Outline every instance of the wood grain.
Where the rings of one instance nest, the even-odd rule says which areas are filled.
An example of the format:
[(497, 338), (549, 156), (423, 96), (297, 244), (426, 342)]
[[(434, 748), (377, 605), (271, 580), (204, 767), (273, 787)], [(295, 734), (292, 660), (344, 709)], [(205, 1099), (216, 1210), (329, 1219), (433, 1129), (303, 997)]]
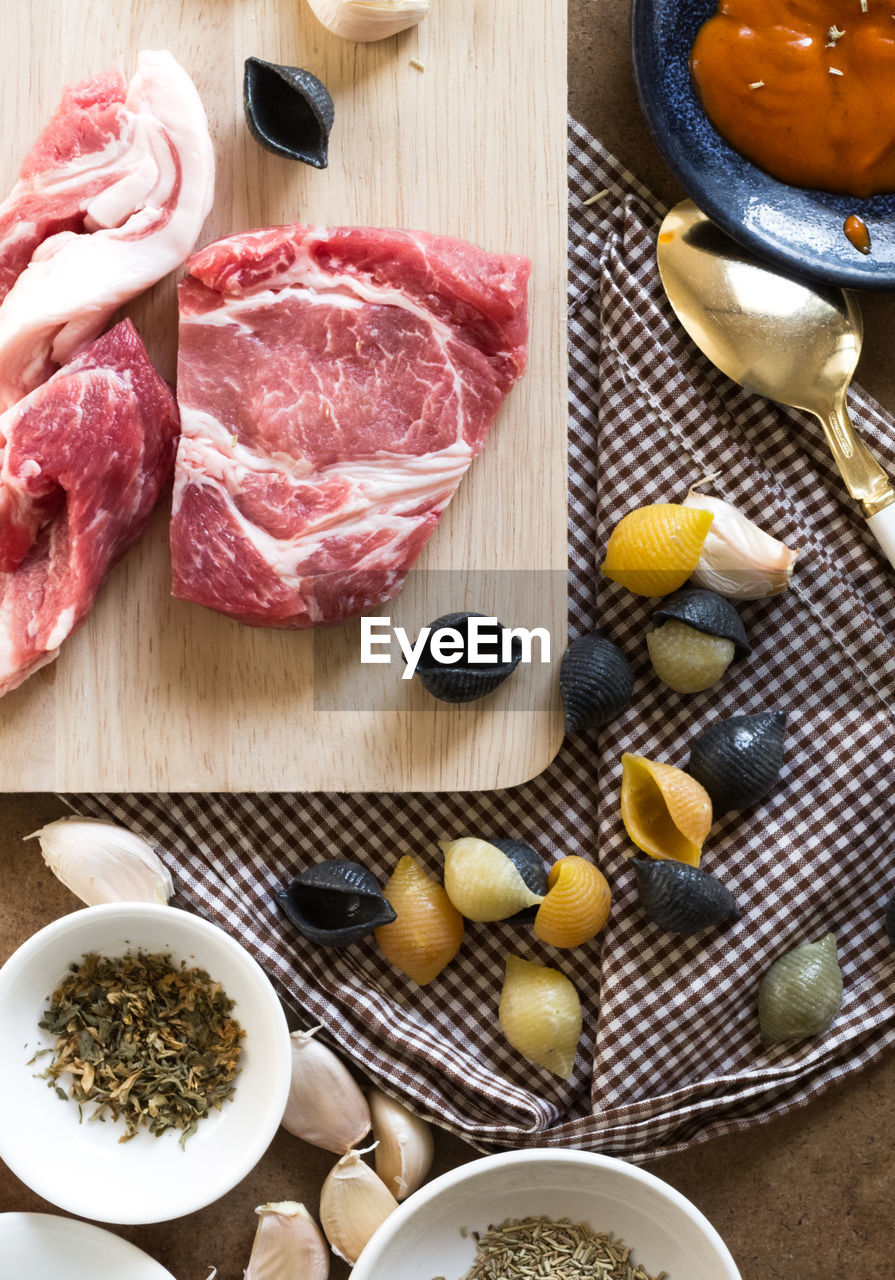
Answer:
[[(199, 243), (251, 226), (295, 221), (395, 225), (463, 236), (491, 250), (526, 253), (532, 260), (530, 371), (509, 398), (483, 455), (470, 471), (400, 599), (383, 611), (409, 630), (449, 608), (497, 609), (506, 623), (549, 626), (553, 639), (552, 668), (532, 667), (484, 703), (462, 709), (433, 704), (396, 668), (362, 668), (350, 628), (312, 634), (254, 630), (170, 597), (166, 510), (159, 510), (142, 542), (111, 575), (89, 620), (53, 663), (3, 700), (0, 712), (0, 790), (482, 790), (519, 783), (545, 768), (562, 738), (554, 672), (565, 642), (566, 502), (565, 144), (566, 0), (542, 0), (524, 10), (503, 0), (434, 0), (432, 14), (419, 28), (374, 45), (354, 45), (327, 34), (301, 0), (31, 0), (0, 0), (6, 57), (0, 184), (11, 187), (23, 155), (55, 107), (63, 84), (116, 64), (131, 75), (139, 48), (169, 48), (192, 75), (208, 111), (217, 159), (216, 201)], [(336, 103), (329, 168), (322, 173), (274, 156), (255, 145), (242, 119), (242, 68), (248, 55), (309, 68), (325, 81)], [(162, 372), (173, 379), (176, 348), (175, 280), (168, 278), (128, 308)]]

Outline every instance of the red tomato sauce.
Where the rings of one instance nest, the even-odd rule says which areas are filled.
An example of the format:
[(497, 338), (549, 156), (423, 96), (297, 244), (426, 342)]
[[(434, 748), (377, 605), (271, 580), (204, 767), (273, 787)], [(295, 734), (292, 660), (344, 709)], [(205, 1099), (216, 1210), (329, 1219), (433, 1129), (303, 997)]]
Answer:
[(708, 116), (727, 141), (758, 166), (787, 183), (862, 197), (895, 190), (895, 0), (862, 0), (836, 0), (721, 0), (717, 14), (701, 26), (691, 51), (690, 68)]

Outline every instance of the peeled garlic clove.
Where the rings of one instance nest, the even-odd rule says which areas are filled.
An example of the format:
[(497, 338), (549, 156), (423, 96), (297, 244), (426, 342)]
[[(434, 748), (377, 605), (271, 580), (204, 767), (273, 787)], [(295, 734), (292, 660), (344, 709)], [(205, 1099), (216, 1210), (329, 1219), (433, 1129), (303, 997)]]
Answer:
[(766, 533), (728, 502), (702, 494), (694, 486), (688, 494), (683, 506), (712, 512), (714, 518), (707, 534), (698, 563), (690, 581), (698, 586), (709, 589), (729, 598), (745, 600), (760, 599), (785, 591), (789, 585), (798, 551), (789, 550), (781, 541)]
[(572, 1074), (582, 1027), (582, 1011), (577, 991), (569, 979), (559, 971), (509, 954), (506, 960), (506, 973), (499, 1004), (499, 1023), (509, 1043), (527, 1060), (554, 1073), (563, 1079), (569, 1079)]
[(292, 1079), (286, 1108), (281, 1124), (287, 1131), (311, 1144), (339, 1154), (347, 1152), (369, 1132), (371, 1125), (370, 1110), (362, 1091), (337, 1055), (315, 1038), (319, 1027), (309, 1031), (297, 1031), (291, 1034), (292, 1052)]
[(130, 901), (166, 904), (175, 891), (171, 877), (151, 846), (134, 832), (104, 820), (77, 816), (53, 821), (25, 839), (37, 838), (46, 864), (61, 882), (88, 906)]
[(374, 1088), (369, 1094), (369, 1103), (372, 1115), (374, 1135), (377, 1142), (375, 1153), (376, 1173), (398, 1202), (403, 1200), (421, 1185), (430, 1169), (434, 1153), (434, 1144), (431, 1129), (426, 1122), (412, 1114), (396, 1100)]
[(429, 13), (429, 0), (308, 0), (309, 6), (322, 25), (335, 35), (358, 42), (371, 42), (391, 36), (418, 24)]
[(379, 1177), (362, 1159), (364, 1151), (351, 1151), (342, 1158), (331, 1171), (324, 1182), (320, 1199), (320, 1217), (324, 1232), (334, 1252), (346, 1261), (353, 1265), (376, 1230), (398, 1206), (397, 1201)]
[(759, 987), (758, 1008), (761, 1037), (765, 1044), (783, 1043), (816, 1035), (828, 1029), (840, 1009), (843, 995), (843, 984), (834, 935), (830, 933), (817, 942), (805, 944), (780, 957), (763, 976)]
[(311, 1216), (302, 1204), (287, 1201), (264, 1204), (256, 1209), (259, 1219), (248, 1267), (244, 1274), (244, 1280), (328, 1280), (330, 1266), (329, 1251), (322, 1234)]

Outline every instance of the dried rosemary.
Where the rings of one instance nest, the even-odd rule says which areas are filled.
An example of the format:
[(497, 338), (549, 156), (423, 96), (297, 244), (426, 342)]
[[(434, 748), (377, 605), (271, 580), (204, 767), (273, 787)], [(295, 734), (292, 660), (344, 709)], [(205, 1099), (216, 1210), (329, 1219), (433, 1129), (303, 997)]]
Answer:
[[(585, 1224), (573, 1224), (568, 1218), (557, 1221), (542, 1217), (531, 1217), (521, 1220), (508, 1220), (484, 1233), (479, 1241), (476, 1259), (463, 1280), (535, 1280), (540, 1277), (563, 1280), (653, 1280), (642, 1267), (631, 1261), (631, 1249), (611, 1235), (595, 1232)], [(655, 1280), (668, 1280), (664, 1270)]]
[[(57, 1037), (50, 1066), (42, 1074), (61, 1097), (97, 1105), (89, 1120), (123, 1119), (127, 1128), (120, 1141), (132, 1139), (141, 1125), (157, 1136), (171, 1127), (180, 1130), (182, 1147), (201, 1119), (233, 1097), (244, 1031), (230, 1015), (234, 1003), (204, 970), (174, 965), (168, 955), (136, 953), (110, 959), (91, 952), (71, 967), (38, 1025)], [(73, 1079), (67, 1093), (55, 1083), (65, 1074)]]

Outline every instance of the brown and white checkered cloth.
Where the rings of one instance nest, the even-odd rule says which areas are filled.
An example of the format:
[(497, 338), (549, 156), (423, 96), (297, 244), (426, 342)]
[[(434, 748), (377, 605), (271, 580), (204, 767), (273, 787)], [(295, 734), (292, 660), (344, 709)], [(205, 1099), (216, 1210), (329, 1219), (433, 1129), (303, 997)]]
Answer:
[[(895, 581), (840, 483), (814, 421), (757, 398), (727, 381), (688, 342), (664, 299), (655, 268), (656, 202), (575, 122), (570, 123), (570, 622), (573, 635), (600, 625), (633, 657), (638, 680), (634, 704), (609, 729), (567, 743), (546, 773), (516, 790), (475, 794), (143, 795), (69, 797), (74, 806), (133, 826), (161, 845), (180, 888), (180, 901), (232, 931), (266, 968), (288, 1003), (325, 1025), (330, 1041), (411, 1106), (483, 1148), (535, 1145), (594, 1149), (634, 1159), (676, 1149), (794, 1108), (872, 1060), (895, 1041), (895, 955), (884, 934), (885, 903), (895, 888), (894, 734), (890, 708), (895, 697)], [(428, 988), (418, 989), (387, 965), (373, 943), (323, 952), (294, 933), (275, 908), (272, 895), (302, 867), (324, 856), (358, 856), (385, 879), (400, 852), (410, 851), (439, 872), (438, 838), (448, 835), (514, 836), (532, 843), (549, 861), (573, 853), (596, 859), (611, 881), (615, 905), (601, 939), (574, 952), (555, 953), (518, 925), (470, 925), (459, 957)], [(755, 651), (715, 690), (691, 697), (671, 693), (650, 673), (643, 638), (651, 605), (600, 579), (593, 566), (617, 517), (636, 504), (682, 499), (690, 482), (711, 471), (722, 473), (714, 489), (802, 553), (793, 588), (784, 596), (741, 608)], [(738, 924), (692, 939), (661, 933), (639, 911), (618, 804), (622, 750), (683, 765), (693, 738), (718, 717), (774, 707), (790, 713), (784, 773), (771, 798), (752, 811), (724, 815), (713, 828), (701, 864), (729, 884), (745, 911)], [(507, 951), (558, 966), (575, 981), (585, 1008), (585, 1029), (573, 1078), (566, 1083), (520, 1059), (497, 1027), (497, 1006)], [(791, 1046), (763, 1048), (757, 1034), (756, 987), (774, 957), (831, 930), (836, 933), (845, 980), (845, 1005), (829, 1033)], [(854, 416), (878, 453), (895, 470), (893, 422), (858, 389), (850, 397)]]

